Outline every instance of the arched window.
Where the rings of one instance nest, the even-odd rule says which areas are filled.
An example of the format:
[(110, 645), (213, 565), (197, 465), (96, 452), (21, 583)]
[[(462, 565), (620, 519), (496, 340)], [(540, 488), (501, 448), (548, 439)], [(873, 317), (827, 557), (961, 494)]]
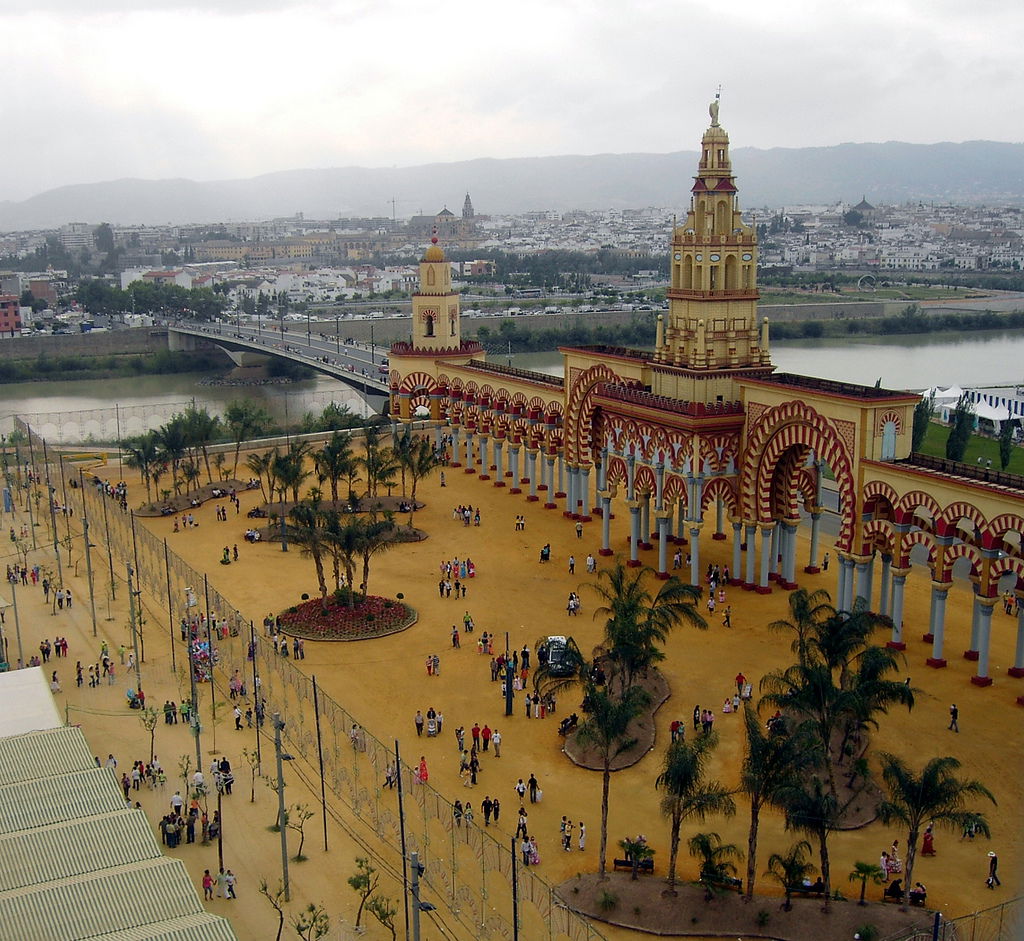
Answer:
[(426, 322), (425, 336), (430, 337), (434, 337), (434, 316), (427, 315)]
[(889, 420), (884, 423), (882, 432), (881, 460), (891, 460), (895, 458), (896, 450), (897, 427), (895, 421)]
[(427, 285), (432, 286), (435, 284), (435, 272), (432, 266), (429, 270), (428, 268), (426, 281)]

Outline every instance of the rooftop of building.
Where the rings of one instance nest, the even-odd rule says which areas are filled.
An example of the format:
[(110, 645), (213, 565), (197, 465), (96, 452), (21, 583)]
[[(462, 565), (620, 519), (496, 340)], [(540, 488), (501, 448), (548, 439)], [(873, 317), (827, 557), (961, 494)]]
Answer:
[(773, 374), (753, 380), (831, 395), (836, 395), (859, 399), (877, 400), (919, 398), (916, 393), (899, 390), (891, 390), (878, 387), (786, 373), (773, 373)]

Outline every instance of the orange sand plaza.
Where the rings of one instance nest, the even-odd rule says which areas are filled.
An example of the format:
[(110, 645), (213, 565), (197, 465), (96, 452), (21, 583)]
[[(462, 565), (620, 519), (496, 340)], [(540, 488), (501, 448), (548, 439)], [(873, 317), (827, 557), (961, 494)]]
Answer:
[[(474, 641), (485, 630), (518, 649), (546, 634), (572, 634), (585, 653), (602, 637), (583, 563), (588, 553), (599, 554), (600, 519), (586, 525), (581, 539), (562, 514), (451, 468), (443, 489), (436, 474), (420, 486), (416, 523), (430, 538), (396, 547), (373, 560), (369, 591), (390, 597), (401, 591), (420, 618), (409, 630), (384, 638), (348, 643), (306, 643), (302, 669), (381, 741), (400, 740), (405, 762), (428, 761), (431, 784), (449, 799), (471, 800), (480, 827), (483, 796), (500, 797), (504, 811), (497, 828), (506, 845), (516, 826), (516, 780), (535, 773), (544, 791), (543, 803), (528, 806), (531, 832), (539, 838), (540, 873), (551, 885), (598, 867), (601, 775), (575, 768), (562, 753), (556, 722), (579, 706), (569, 693), (560, 699), (556, 718), (526, 719), (520, 693), (512, 717), (505, 717), (503, 700)], [(950, 594), (946, 642), (950, 667), (939, 671), (924, 666), (931, 647), (920, 639), (927, 625), (930, 584), (927, 571), (916, 565), (906, 589), (906, 672), (920, 692), (913, 712), (898, 709), (883, 720), (873, 746), (903, 755), (916, 770), (930, 757), (952, 754), (962, 762), (962, 774), (982, 780), (997, 795), (998, 807), (981, 807), (990, 818), (993, 839), (961, 840), (960, 834), (937, 831), (935, 858), (919, 858), (913, 875), (928, 886), (928, 904), (953, 917), (1008, 900), (1021, 891), (1022, 736), (1024, 713), (1014, 700), (1024, 691), (1024, 680), (1008, 678), (1017, 621), (997, 610), (993, 616), (990, 688), (970, 684), (975, 665), (957, 657), (969, 642), (971, 594), (961, 581)], [(617, 840), (643, 832), (655, 849), (658, 874), (668, 861), (668, 830), (654, 785), (673, 718), (689, 723), (695, 704), (714, 708), (721, 742), (711, 774), (735, 786), (743, 747), (741, 718), (720, 711), (739, 670), (756, 686), (765, 672), (790, 663), (789, 638), (767, 631), (768, 622), (788, 616), (786, 591), (764, 596), (731, 588), (732, 629), (715, 614), (706, 633), (680, 628), (670, 638), (662, 667), (672, 693), (657, 715), (658, 735), (651, 755), (612, 777), (608, 856), (618, 855)], [(200, 527), (173, 533), (171, 518), (138, 520), (193, 566), (208, 573), (211, 585), (259, 626), (264, 616), (317, 593), (313, 564), (294, 546), (285, 554), (277, 542), (246, 543), (247, 511), (261, 500), (256, 491), (241, 493), (241, 514), (217, 521), (214, 500), (193, 511)], [(51, 615), (39, 588), (19, 588), (18, 601), (26, 657), (44, 637), (68, 636), (69, 660), (50, 660), (64, 689), (56, 698), (72, 723), (81, 724), (97, 756), (116, 755), (120, 772), (148, 754), (148, 735), (125, 703), (124, 690), (133, 680), (122, 668), (114, 686), (75, 688), (73, 663), (97, 661), (100, 641), (93, 639), (81, 538), (76, 540), (64, 574), (74, 593), (74, 609)], [(204, 689), (202, 746), (207, 763), (215, 752), (231, 758), (237, 784), (225, 802), (224, 862), (239, 875), (239, 902), (215, 899), (209, 909), (230, 917), (240, 939), (274, 938), (278, 918), (256, 889), (262, 877), (275, 885), (280, 873), (280, 838), (267, 830), (276, 815), (276, 795), (258, 780), (254, 805), (242, 749), (256, 747), (253, 730), (235, 731), (230, 707), (221, 708), (214, 731)], [(366, 837), (341, 806), (330, 824), (330, 850), (325, 854), (319, 813), (306, 825), (305, 862), (290, 864), (293, 912), (312, 901), (324, 904), (332, 919), (353, 922), (358, 899), (346, 883), (357, 855), (370, 855), (383, 873), (382, 890), (401, 906), (400, 861), (392, 851), (355, 841)], [(143, 596), (147, 620), (143, 682), (149, 706), (187, 697), (187, 673), (171, 671), (167, 612)], [(831, 837), (833, 885), (849, 897), (857, 892), (845, 877), (857, 860), (874, 863), (896, 837), (904, 846), (907, 833), (878, 824)], [(155, 825), (174, 789), (179, 756), (195, 752), (187, 727), (159, 722), (155, 749), (169, 777), (165, 791), (141, 790), (138, 797)], [(501, 758), (484, 754), (479, 785), (469, 790), (460, 783), (454, 728), (476, 723), (502, 731)], [(116, 602), (104, 592), (107, 558), (101, 546), (93, 550), (99, 636), (113, 647), (130, 641), (122, 564)], [(439, 562), (458, 556), (477, 563), (465, 600), (438, 598)], [(320, 803), (317, 769), (297, 760), (286, 767), (288, 802)], [(740, 794), (736, 817), (684, 827), (683, 838), (710, 829), (745, 848), (750, 808)], [(779, 814), (762, 817), (757, 872), (764, 872), (769, 853), (782, 852), (798, 837), (784, 832)], [(204, 868), (217, 869), (216, 845), (169, 850), (183, 859), (198, 884)], [(587, 823), (587, 850), (565, 853), (558, 844), (561, 815)], [(412, 716), (433, 706), (446, 717), (441, 737), (417, 739)], [(424, 921), (424, 937), (470, 937), (440, 904), (437, 921)], [(731, 564), (730, 545), (704, 537), (700, 561)], [(985, 888), (989, 849), (998, 851), (1003, 886), (993, 892)], [(454, 651), (449, 636), (469, 610), (477, 629)], [(466, 503), (481, 509), (480, 527), (454, 521), (452, 507)], [(799, 577), (802, 586), (835, 590), (834, 571)], [(29, 563), (53, 563), (44, 525)], [(622, 512), (612, 522), (612, 546), (626, 549), (627, 523)], [(273, 774), (270, 721), (262, 738), (265, 773)], [(567, 617), (566, 598), (575, 589), (584, 602), (580, 617)], [(954, 701), (960, 708), (960, 735), (948, 730), (948, 708)], [(130, 505), (139, 505), (144, 488), (127, 472)], [(238, 544), (239, 562), (220, 566), (222, 547)], [(695, 865), (682, 848), (681, 878), (696, 879)], [(435, 652), (440, 658), (440, 676), (428, 676), (423, 662)], [(638, 937), (632, 931), (597, 925), (608, 938)], [(10, 610), (5, 625), (12, 661), (17, 657)], [(371, 918), (367, 938), (389, 936)], [(552, 546), (551, 563), (538, 564), (539, 548)], [(757, 892), (774, 895), (774, 885), (759, 877)], [(514, 531), (514, 517), (525, 514), (525, 532)], [(568, 575), (568, 555), (576, 556), (576, 575)], [(116, 480), (117, 464), (99, 470)], [(440, 888), (424, 885), (427, 900)], [(293, 854), (298, 835), (288, 834)]]

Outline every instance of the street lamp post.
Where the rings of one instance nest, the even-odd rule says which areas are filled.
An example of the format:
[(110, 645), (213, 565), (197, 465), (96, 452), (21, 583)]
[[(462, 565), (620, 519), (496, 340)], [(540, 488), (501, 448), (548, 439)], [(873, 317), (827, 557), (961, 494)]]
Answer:
[(336, 352), (340, 357), (340, 317), (336, 315)]
[(185, 615), (191, 702), (190, 717), (190, 722), (195, 739), (196, 762), (197, 770), (202, 770), (202, 762), (200, 736), (201, 728), (198, 711), (196, 679), (194, 657), (194, 645), (192, 633), (192, 619), (189, 613), (191, 609), (197, 606), (197, 601), (192, 587), (185, 587), (186, 600), (185, 605), (186, 611)]
[(374, 327), (372, 319), (370, 325), (370, 343), (371, 361), (371, 365), (375, 365), (375, 357), (374, 334)]
[(126, 563), (129, 604), (130, 626), (135, 663), (136, 685), (137, 692), (141, 690), (141, 666), (138, 639), (136, 605), (136, 593), (133, 587), (133, 568), (130, 563)]
[(278, 787), (278, 821), (280, 833), (282, 864), (282, 878), (284, 901), (290, 901), (287, 836), (287, 829), (284, 792), (285, 788), (283, 777), (283, 761), (285, 757), (282, 751), (281, 733), (285, 726), (278, 713), (274, 713), (272, 719), (273, 723)]

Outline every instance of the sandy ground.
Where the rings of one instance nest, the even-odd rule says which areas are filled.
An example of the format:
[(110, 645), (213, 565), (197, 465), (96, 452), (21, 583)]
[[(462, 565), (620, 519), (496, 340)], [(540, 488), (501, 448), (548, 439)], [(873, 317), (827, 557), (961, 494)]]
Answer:
[[(401, 635), (349, 644), (308, 642), (302, 668), (384, 742), (399, 737), (407, 761), (425, 755), (434, 785), (451, 800), (500, 795), (504, 809), (500, 829), (506, 839), (515, 827), (515, 781), (535, 773), (544, 791), (544, 802), (530, 807), (530, 829), (540, 840), (541, 872), (552, 884), (597, 867), (601, 775), (574, 767), (562, 753), (555, 718), (527, 720), (520, 701), (508, 719), (487, 662), (470, 642), (453, 651), (449, 632), (468, 609), (479, 631), (507, 632), (516, 648), (551, 633), (571, 633), (585, 651), (601, 638), (583, 561), (600, 546), (600, 520), (587, 524), (581, 540), (561, 514), (451, 468), (443, 490), (436, 478), (421, 485), (416, 525), (431, 534), (424, 542), (400, 546), (376, 559), (371, 572), (370, 592), (399, 593), (421, 613), (419, 622)], [(1022, 845), (1020, 831), (1023, 710), (1015, 704), (1024, 682), (1006, 677), (1015, 639), (1015, 621), (998, 609), (993, 617), (991, 688), (970, 685), (975, 665), (959, 658), (969, 639), (970, 593), (964, 582), (951, 592), (947, 620), (947, 670), (931, 670), (923, 664), (931, 649), (919, 639), (927, 626), (929, 578), (918, 566), (906, 584), (907, 674), (921, 691), (915, 708), (883, 719), (876, 747), (900, 753), (917, 766), (934, 755), (953, 755), (995, 792), (999, 807), (989, 809), (994, 839), (961, 842), (959, 834), (938, 833), (936, 858), (919, 859), (914, 875), (929, 887), (929, 903), (952, 917), (1008, 899), (1021, 891)], [(720, 713), (738, 670), (756, 685), (762, 674), (789, 661), (789, 639), (769, 633), (764, 625), (787, 614), (785, 591), (762, 596), (731, 589), (732, 630), (715, 618), (708, 632), (680, 629), (670, 639), (663, 668), (673, 694), (657, 715), (659, 734), (650, 755), (612, 778), (608, 858), (621, 837), (643, 832), (655, 848), (659, 873), (668, 861), (668, 831), (654, 786), (673, 717), (688, 721), (695, 704), (715, 707), (721, 743), (712, 772), (735, 785), (743, 749), (740, 717)], [(242, 493), (242, 514), (217, 523), (213, 501), (196, 511), (199, 528), (173, 534), (171, 519), (139, 520), (195, 566), (205, 568), (214, 586), (256, 622), (317, 589), (312, 562), (293, 549), (283, 554), (279, 545), (244, 543), (245, 512), (260, 499), (258, 492)], [(97, 755), (116, 754), (122, 768), (148, 755), (148, 738), (134, 713), (123, 708), (123, 673), (114, 686), (74, 688), (74, 660), (97, 660), (99, 639), (93, 639), (81, 538), (76, 540), (66, 571), (75, 594), (75, 608), (52, 615), (37, 587), (18, 591), (24, 649), (34, 651), (42, 638), (63, 634), (70, 640), (69, 660), (53, 662), (65, 689), (58, 697), (71, 722), (81, 724)], [(258, 781), (252, 805), (242, 749), (255, 747), (253, 731), (236, 732), (226, 709), (214, 741), (208, 727), (203, 751), (229, 756), (237, 774), (235, 793), (225, 801), (225, 862), (240, 876), (238, 903), (216, 899), (209, 908), (230, 917), (241, 939), (274, 938), (277, 918), (255, 889), (262, 877), (274, 883), (280, 876), (280, 838), (265, 828), (274, 820), (276, 796)], [(342, 818), (330, 822), (328, 853), (324, 852), (320, 815), (306, 824), (308, 862), (290, 865), (295, 904), (324, 903), (337, 924), (354, 919), (356, 897), (345, 883), (356, 855), (369, 854), (381, 864), (385, 894), (400, 898), (400, 862), (392, 851), (357, 844)], [(143, 678), (150, 705), (187, 694), (171, 669), (166, 614), (147, 603), (149, 625)], [(852, 895), (845, 875), (857, 860), (876, 862), (882, 850), (906, 833), (876, 823), (860, 831), (835, 835), (831, 844), (833, 884)], [(453, 728), (478, 722), (502, 730), (502, 758), (486, 754), (475, 794), (460, 786)], [(98, 634), (114, 646), (128, 638), (125, 592), (109, 603), (102, 586), (106, 557), (96, 549)], [(439, 561), (455, 556), (474, 559), (477, 571), (464, 601), (438, 598)], [(172, 780), (179, 756), (195, 750), (186, 729), (159, 723), (155, 748)], [(758, 869), (793, 840), (775, 814), (762, 815)], [(749, 813), (741, 797), (737, 816), (690, 828), (718, 831), (725, 840), (745, 846)], [(445, 713), (445, 734), (438, 739), (416, 739), (412, 715), (431, 706)], [(587, 825), (586, 851), (565, 853), (558, 845), (561, 815)], [(217, 863), (216, 847), (186, 846), (176, 850), (196, 879)], [(290, 802), (317, 800), (301, 783), (317, 776), (297, 761), (286, 773)], [(143, 791), (139, 798), (155, 824), (175, 786), (171, 779), (164, 793)], [(731, 564), (730, 543), (710, 540), (702, 543), (702, 561)], [(452, 508), (461, 502), (481, 507), (482, 525), (466, 527), (453, 520)], [(985, 888), (989, 848), (998, 851), (1003, 888), (991, 893)], [(424, 937), (462, 937), (451, 918), (424, 928)], [(613, 547), (625, 551), (628, 521), (624, 512), (611, 522)], [(834, 571), (800, 578), (808, 588), (835, 589)], [(584, 603), (581, 617), (567, 618), (565, 604), (569, 590), (579, 590)], [(222, 545), (238, 543), (240, 562), (219, 566)], [(441, 676), (427, 677), (423, 660), (435, 651), (441, 658)], [(960, 735), (947, 730), (949, 703), (960, 705)], [(30, 561), (54, 562), (43, 535)], [(681, 854), (681, 878), (695, 878), (695, 863)], [(637, 937), (635, 932), (600, 926), (609, 938)], [(142, 486), (129, 476), (131, 503), (142, 502)], [(578, 706), (568, 694), (558, 706), (559, 718)], [(538, 564), (539, 547), (552, 545), (551, 563)], [(12, 659), (16, 656), (11, 611), (6, 612)], [(516, 514), (526, 515), (526, 531), (513, 531)], [(567, 573), (568, 555), (576, 555), (576, 575)], [(374, 924), (366, 937), (390, 937)], [(655, 565), (656, 549), (643, 555)], [(773, 892), (766, 879), (758, 890)]]

